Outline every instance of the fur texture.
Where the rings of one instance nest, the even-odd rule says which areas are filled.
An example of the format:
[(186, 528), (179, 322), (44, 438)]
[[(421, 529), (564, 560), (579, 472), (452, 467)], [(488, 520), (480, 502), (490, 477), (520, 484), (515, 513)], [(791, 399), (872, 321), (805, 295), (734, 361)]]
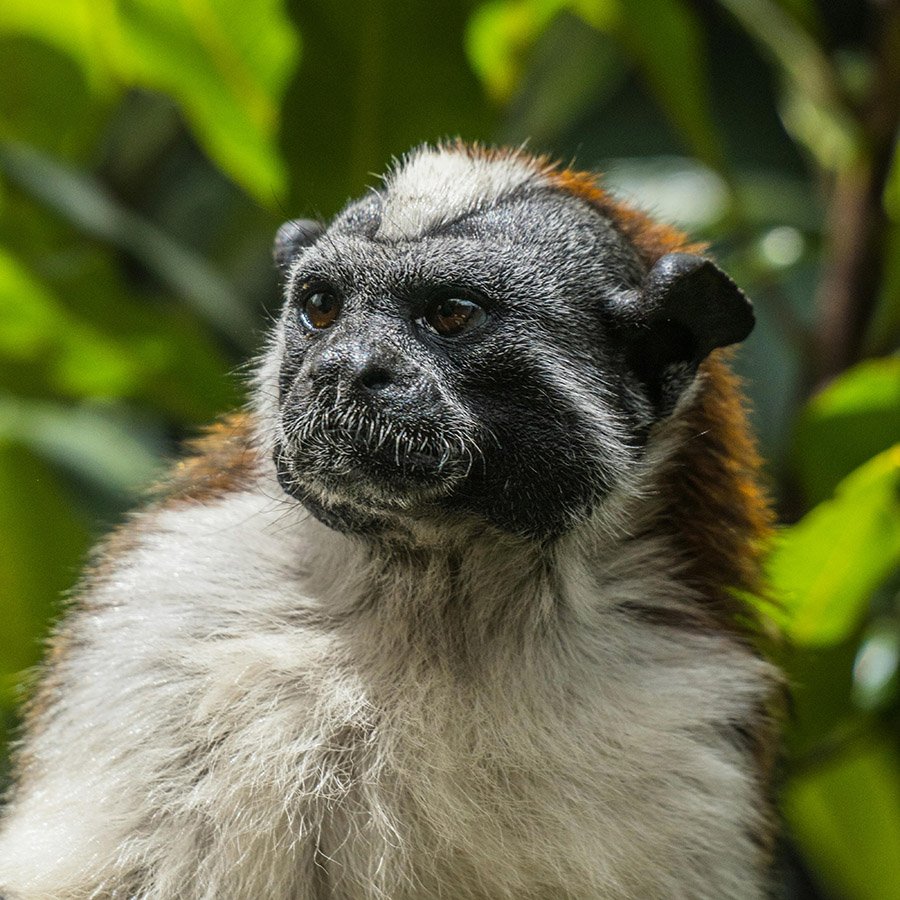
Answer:
[[(766, 893), (768, 706), (777, 678), (750, 644), (757, 627), (737, 593), (760, 590), (758, 559), (770, 524), (736, 387), (718, 351), (704, 361), (663, 353), (658, 367), (677, 400), (664, 412), (623, 348), (631, 332), (611, 317), (618, 306), (635, 303), (645, 275), (665, 253), (694, 250), (678, 235), (616, 205), (587, 178), (524, 155), (458, 146), (420, 150), (398, 166), (381, 191), (349, 207), (325, 233), (305, 228), (286, 273), (287, 306), (260, 366), (252, 411), (220, 424), (175, 472), (159, 498), (102, 546), (55, 643), (19, 749), (18, 776), (0, 831), (0, 889), (11, 900), (98, 898), (291, 898), (295, 900), (521, 900), (755, 899)], [(496, 299), (495, 324), (460, 344), (416, 337), (420, 311), (406, 299), (434, 281), (460, 281)], [(323, 283), (342, 294), (341, 326), (317, 335), (296, 326), (296, 299)], [(388, 371), (391, 398), (366, 399), (326, 380), (329, 352), (347, 370)]]

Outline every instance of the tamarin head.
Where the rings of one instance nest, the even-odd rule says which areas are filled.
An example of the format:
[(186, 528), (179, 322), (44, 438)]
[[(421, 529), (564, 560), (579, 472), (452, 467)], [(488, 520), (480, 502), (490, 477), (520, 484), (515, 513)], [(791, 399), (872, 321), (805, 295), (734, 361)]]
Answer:
[(274, 458), (282, 487), (328, 525), (347, 532), (375, 532), (402, 521), (455, 517), (483, 521), (505, 532), (543, 539), (559, 535), (585, 517), (640, 466), (658, 423), (672, 416), (706, 356), (714, 349), (743, 340), (753, 327), (752, 306), (732, 281), (709, 260), (686, 251), (649, 255), (634, 236), (634, 219), (616, 219), (597, 188), (572, 187), (578, 180), (535, 157), (456, 146), (415, 150), (387, 176), (383, 187), (348, 205), (328, 227), (306, 220), (285, 223), (276, 237), (275, 257), (283, 278), (285, 302), (273, 350), (278, 376)]

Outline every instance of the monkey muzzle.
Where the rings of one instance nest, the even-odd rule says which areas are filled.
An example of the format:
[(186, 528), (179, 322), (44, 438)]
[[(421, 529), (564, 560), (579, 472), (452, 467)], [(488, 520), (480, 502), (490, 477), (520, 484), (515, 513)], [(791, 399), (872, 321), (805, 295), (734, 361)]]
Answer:
[(275, 461), (282, 488), (302, 500), (312, 497), (321, 502), (340, 502), (371, 511), (407, 509), (416, 503), (446, 495), (469, 471), (475, 458), (473, 430), (462, 411), (441, 392), (433, 376), (401, 366), (388, 355), (325, 354), (302, 368), (282, 405), (281, 438), (276, 448)]

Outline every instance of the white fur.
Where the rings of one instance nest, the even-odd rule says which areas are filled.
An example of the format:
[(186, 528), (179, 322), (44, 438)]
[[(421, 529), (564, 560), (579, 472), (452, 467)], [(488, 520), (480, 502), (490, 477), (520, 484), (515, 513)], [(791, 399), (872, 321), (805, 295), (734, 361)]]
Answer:
[(537, 165), (525, 157), (511, 156), (498, 165), (495, 160), (465, 153), (452, 153), (439, 148), (424, 146), (414, 151), (387, 177), (379, 236), (388, 240), (415, 240), (430, 229), (491, 205), (524, 185), (539, 183), (543, 177)]
[(672, 607), (691, 599), (677, 582), (670, 550), (659, 540), (609, 542), (588, 522), (546, 557), (514, 539), (485, 536), (466, 550), (450, 595), (447, 562), (437, 553), (393, 567), (284, 502), (270, 472), (253, 489), (211, 503), (148, 513), (136, 529), (140, 543), (94, 588), (72, 627), (79, 646), (59, 667), (64, 699), (28, 747), (35, 762), (0, 836), (0, 884), (15, 898), (125, 897), (192, 898), (755, 898), (763, 895), (748, 831), (758, 807), (752, 773), (716, 725), (746, 717), (765, 693), (766, 666), (727, 638), (648, 627), (622, 611), (627, 600)]

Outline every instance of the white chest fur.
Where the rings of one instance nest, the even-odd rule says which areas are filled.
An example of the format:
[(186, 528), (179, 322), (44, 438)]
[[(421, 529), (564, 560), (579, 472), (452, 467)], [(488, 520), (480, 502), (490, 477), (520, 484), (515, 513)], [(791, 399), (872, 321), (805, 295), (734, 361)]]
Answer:
[(755, 898), (763, 895), (751, 833), (759, 802), (750, 763), (727, 736), (727, 724), (747, 718), (766, 692), (766, 667), (749, 652), (721, 636), (647, 625), (628, 611), (628, 602), (683, 603), (664, 545), (650, 541), (621, 546), (589, 563), (575, 540), (544, 561), (494, 547), (451, 562), (435, 553), (388, 564), (280, 502), (273, 487), (155, 514), (137, 547), (95, 586), (72, 627), (80, 649), (60, 664), (61, 702), (31, 743), (32, 780), (10, 811), (0, 842), (0, 881), (14, 897), (345, 898)]

